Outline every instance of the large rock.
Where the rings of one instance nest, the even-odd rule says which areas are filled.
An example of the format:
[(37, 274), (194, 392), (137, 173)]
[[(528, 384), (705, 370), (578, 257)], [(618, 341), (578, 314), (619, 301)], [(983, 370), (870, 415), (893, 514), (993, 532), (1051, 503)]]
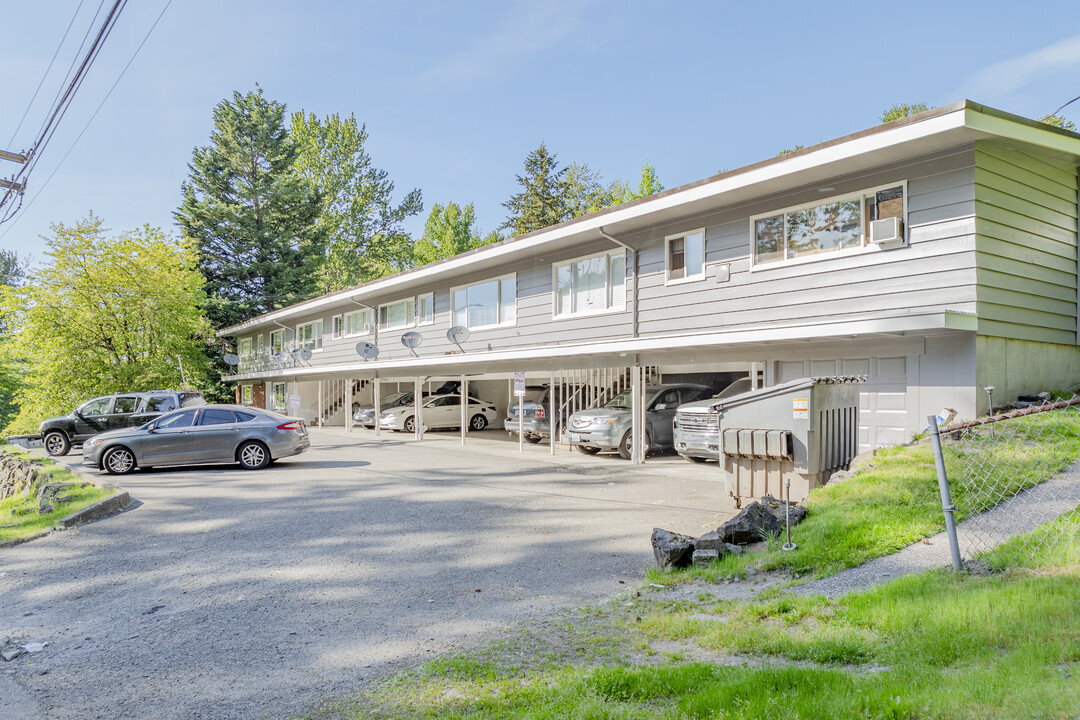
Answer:
[[(767, 511), (779, 520), (781, 527), (785, 527), (787, 515), (784, 502), (770, 496), (766, 496), (761, 499), (761, 503)], [(792, 502), (790, 510), (790, 524), (793, 526), (802, 521), (806, 516), (808, 512), (807, 508)]]
[(719, 557), (729, 553), (723, 535), (717, 530), (713, 530), (697, 538), (694, 542), (695, 550), (716, 550)]
[(658, 528), (654, 528), (652, 535), (652, 544), (655, 558), (659, 569), (665, 569), (689, 566), (694, 548), (694, 539), (689, 537)]
[(694, 549), (692, 556), (692, 562), (695, 567), (707, 566), (719, 559), (720, 553), (714, 549)]
[(718, 531), (726, 542), (738, 545), (745, 545), (764, 540), (771, 535), (778, 535), (784, 527), (782, 523), (758, 501), (754, 501), (740, 512), (737, 516), (720, 527)]

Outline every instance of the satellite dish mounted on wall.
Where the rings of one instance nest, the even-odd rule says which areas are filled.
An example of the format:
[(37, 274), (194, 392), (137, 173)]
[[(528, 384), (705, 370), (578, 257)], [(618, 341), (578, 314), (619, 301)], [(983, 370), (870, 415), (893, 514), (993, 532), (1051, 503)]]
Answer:
[(239, 356), (233, 353), (229, 353), (224, 355), (223, 359), (226, 364), (230, 366), (236, 366), (239, 364), (240, 360)]
[(356, 351), (365, 361), (377, 358), (379, 354), (379, 348), (374, 343), (363, 341), (356, 344)]
[(300, 350), (299, 354), (299, 358), (305, 362), (310, 360), (312, 356), (312, 351), (309, 347), (305, 347)]
[(465, 350), (461, 347), (461, 343), (467, 341), (470, 335), (470, 332), (467, 327), (461, 326), (453, 326), (447, 331), (446, 336), (449, 342), (454, 343), (464, 354)]
[(284, 364), (288, 357), (286, 353), (282, 351), (282, 352), (275, 353), (272, 357), (274, 361), (280, 364)]
[(401, 337), (402, 344), (409, 349), (413, 356), (418, 356), (415, 352), (415, 348), (421, 345), (423, 339), (421, 334), (415, 331), (411, 331), (403, 334)]

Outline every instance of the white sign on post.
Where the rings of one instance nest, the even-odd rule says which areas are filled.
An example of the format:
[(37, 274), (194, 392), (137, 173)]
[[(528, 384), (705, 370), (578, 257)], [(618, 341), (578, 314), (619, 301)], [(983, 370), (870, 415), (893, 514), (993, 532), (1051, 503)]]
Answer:
[(515, 372), (514, 379), (514, 397), (524, 397), (526, 393), (525, 376), (525, 372)]
[(301, 405), (301, 399), (299, 394), (292, 394), (289, 398), (289, 406), (292, 410), (296, 410), (300, 409)]

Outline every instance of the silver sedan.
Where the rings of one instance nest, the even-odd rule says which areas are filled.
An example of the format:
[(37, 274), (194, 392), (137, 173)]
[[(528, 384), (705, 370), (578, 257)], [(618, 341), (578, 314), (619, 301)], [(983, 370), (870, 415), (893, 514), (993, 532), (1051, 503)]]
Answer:
[(116, 475), (129, 473), (137, 467), (145, 470), (157, 466), (238, 462), (243, 469), (260, 469), (277, 459), (301, 453), (311, 446), (305, 422), (299, 418), (287, 417), (261, 409), (231, 405), (209, 405), (198, 408), (185, 408), (163, 415), (144, 425), (103, 433), (85, 442), (83, 446), (83, 463)]

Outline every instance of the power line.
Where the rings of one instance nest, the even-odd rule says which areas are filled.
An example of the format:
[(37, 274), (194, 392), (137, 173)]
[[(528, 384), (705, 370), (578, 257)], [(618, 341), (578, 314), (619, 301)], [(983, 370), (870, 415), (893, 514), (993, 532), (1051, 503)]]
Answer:
[[(84, 134), (129, 68), (147, 41), (173, 0), (167, 0), (161, 11), (108, 91), (71, 145), (26, 206), (27, 210), (31, 207), (36, 199), (44, 190)], [(0, 219), (1, 224), (22, 207), (22, 202), (20, 198), (20, 203), (13, 212)], [(10, 226), (0, 235), (0, 239), (6, 236), (17, 223), (18, 219)]]
[(1056, 116), (1060, 112), (1066, 107), (1071, 104), (1080, 100), (1080, 96), (1077, 96), (1060, 107), (1052, 113), (1050, 113), (1050, 116)]

